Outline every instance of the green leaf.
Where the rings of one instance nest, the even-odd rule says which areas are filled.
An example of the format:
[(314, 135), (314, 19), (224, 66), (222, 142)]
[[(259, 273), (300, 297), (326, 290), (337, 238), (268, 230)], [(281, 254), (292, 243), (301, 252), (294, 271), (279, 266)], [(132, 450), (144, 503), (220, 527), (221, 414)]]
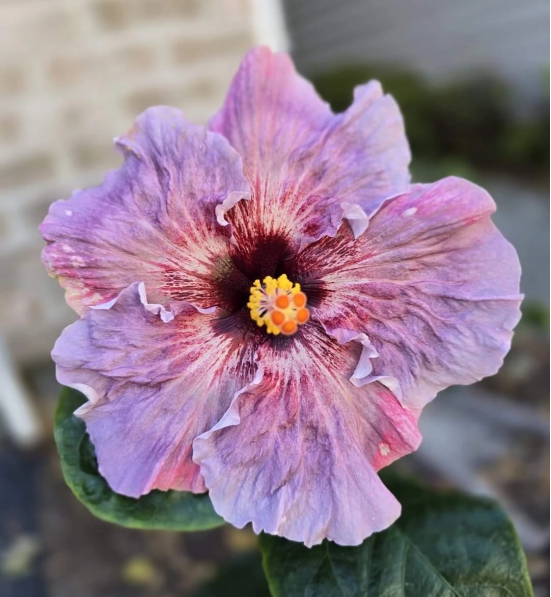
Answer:
[(426, 489), (408, 480), (389, 478), (384, 481), (403, 505), (403, 513), (399, 520), (388, 529), (369, 538), (357, 547), (342, 547), (327, 541), (311, 549), (300, 544), (270, 535), (261, 535), (260, 540), (264, 565), (272, 595), (276, 597), (529, 597), (533, 595), (523, 553), (512, 525), (500, 508), (492, 501), (466, 496), (453, 492), (440, 493)]
[(222, 568), (216, 577), (193, 594), (192, 597), (270, 597), (270, 593), (267, 582), (262, 569), (260, 553), (250, 553), (237, 556)]
[(216, 514), (207, 494), (198, 495), (186, 492), (169, 491), (165, 492), (155, 490), (138, 499), (123, 496), (112, 491), (103, 477), (99, 474), (94, 447), (87, 433), (84, 422), (72, 414), (86, 399), (82, 394), (70, 388), (63, 388), (60, 397), (55, 416), (54, 433), (65, 481), (79, 500), (98, 518), (131, 528), (152, 529), (163, 529), (179, 531), (193, 531), (213, 528), (224, 524), (223, 519)]

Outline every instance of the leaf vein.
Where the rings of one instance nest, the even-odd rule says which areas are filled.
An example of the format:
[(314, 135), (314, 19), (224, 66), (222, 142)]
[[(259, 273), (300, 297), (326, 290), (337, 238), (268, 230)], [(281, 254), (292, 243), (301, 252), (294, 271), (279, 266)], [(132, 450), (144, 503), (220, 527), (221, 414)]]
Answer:
[(451, 592), (451, 593), (457, 597), (462, 597), (453, 587), (449, 582), (420, 549), (407, 535), (404, 531), (397, 526), (396, 531), (402, 536), (404, 540), (414, 552), (418, 555), (420, 559), (426, 566), (429, 570), (433, 572), (434, 576), (440, 580)]

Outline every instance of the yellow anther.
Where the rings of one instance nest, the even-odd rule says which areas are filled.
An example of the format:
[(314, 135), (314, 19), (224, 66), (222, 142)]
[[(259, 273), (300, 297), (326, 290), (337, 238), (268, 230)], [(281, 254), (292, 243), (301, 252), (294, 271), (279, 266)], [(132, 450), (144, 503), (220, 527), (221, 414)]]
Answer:
[(299, 284), (293, 284), (284, 273), (276, 279), (270, 276), (265, 277), (263, 281), (255, 280), (250, 290), (250, 298), (247, 304), (251, 313), (251, 317), (259, 327), (265, 326), (268, 333), (275, 335), (282, 333), (286, 335), (292, 335), (298, 330), (298, 326), (307, 322), (309, 318), (309, 312), (306, 307), (307, 297), (302, 291)]

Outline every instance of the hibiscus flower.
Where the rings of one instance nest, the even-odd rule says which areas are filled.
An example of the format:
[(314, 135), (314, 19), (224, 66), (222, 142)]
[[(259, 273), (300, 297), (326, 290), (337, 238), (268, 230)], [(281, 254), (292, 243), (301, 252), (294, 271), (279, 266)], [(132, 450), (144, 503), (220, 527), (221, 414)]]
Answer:
[(519, 316), (519, 267), (516, 252), (489, 220), (496, 205), (483, 189), (456, 177), (425, 185), (411, 185), (408, 169), (410, 155), (399, 108), (375, 81), (357, 88), (349, 110), (335, 115), (294, 68), (289, 57), (258, 47), (245, 57), (223, 106), (206, 127), (190, 124), (176, 108), (151, 107), (116, 144), (126, 161), (97, 188), (76, 191), (70, 199), (54, 203), (40, 229), (47, 242), (42, 261), (66, 290), (67, 301), (82, 317), (63, 331), (53, 351), (59, 382), (82, 391), (89, 401), (75, 413), (84, 420), (96, 450), (100, 471), (114, 491), (136, 498), (154, 489), (208, 492), (217, 512), (238, 528), (252, 521), (252, 528), (313, 545), (327, 538), (343, 545), (357, 545), (372, 533), (388, 527), (400, 514), (400, 505), (380, 480), (376, 471), (417, 448), (421, 439), (416, 423), (423, 406), (449, 384), (469, 384), (499, 370)]

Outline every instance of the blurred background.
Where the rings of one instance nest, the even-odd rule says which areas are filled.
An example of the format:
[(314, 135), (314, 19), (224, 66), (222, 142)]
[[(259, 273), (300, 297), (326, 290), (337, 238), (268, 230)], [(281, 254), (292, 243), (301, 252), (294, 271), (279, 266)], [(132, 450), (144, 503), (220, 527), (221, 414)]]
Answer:
[[(518, 250), (523, 267), (524, 309), (512, 350), (500, 374), (473, 387), (448, 390), (428, 407), (420, 422), (425, 440), (419, 452), (399, 464), (431, 483), (496, 497), (510, 513), (527, 553), (537, 597), (549, 596), (549, 3), (544, 0), (296, 0), (0, 0), (0, 597), (97, 597), (267, 594), (245, 568), (237, 568), (237, 578), (250, 580), (255, 589), (228, 590), (226, 569), (232, 557), (256, 559), (254, 535), (229, 528), (188, 535), (126, 530), (94, 519), (63, 483), (52, 438), (52, 419), (58, 391), (49, 352), (61, 329), (75, 319), (56, 282), (48, 277), (39, 259), (43, 243), (37, 229), (52, 201), (69, 195), (74, 188), (98, 184), (106, 171), (120, 164), (111, 139), (127, 130), (139, 112), (151, 105), (168, 104), (181, 108), (190, 120), (203, 124), (220, 106), (229, 83), (245, 51), (258, 43), (291, 52), (299, 69), (338, 112), (348, 106), (354, 85), (376, 77), (402, 106), (414, 157), (411, 170), (416, 181), (428, 182), (449, 174), (464, 175), (488, 188), (499, 206), (494, 221)], [(196, 593), (210, 580), (211, 591)]]

